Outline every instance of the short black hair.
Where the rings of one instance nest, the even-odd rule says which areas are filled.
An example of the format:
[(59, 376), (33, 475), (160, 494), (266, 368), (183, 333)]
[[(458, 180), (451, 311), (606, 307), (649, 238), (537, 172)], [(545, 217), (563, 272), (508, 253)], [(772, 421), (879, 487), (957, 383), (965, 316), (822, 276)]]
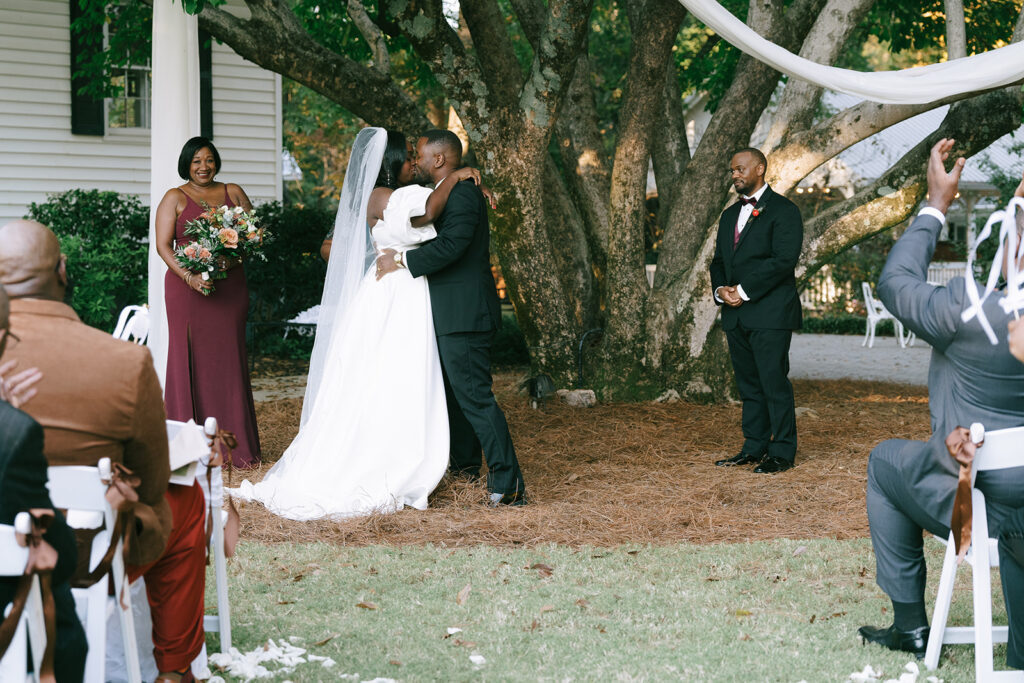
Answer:
[(212, 142), (208, 138), (197, 136), (188, 140), (184, 145), (179, 156), (178, 165), (178, 170), (179, 176), (187, 182), (190, 178), (189, 172), (192, 160), (196, 153), (203, 148), (209, 148), (214, 158), (215, 166), (215, 174), (220, 172), (221, 166), (221, 158), (218, 151)]
[(767, 173), (768, 163), (764, 154), (759, 149), (752, 147), (744, 147), (733, 152), (732, 157), (742, 153), (749, 153), (757, 159), (758, 163), (764, 166), (765, 170), (765, 174)]
[(447, 153), (454, 161), (454, 165), (457, 167), (461, 166), (462, 148), (462, 143), (456, 134), (448, 130), (435, 129), (431, 129), (421, 135), (426, 139), (428, 145), (439, 145), (444, 147)]
[(408, 152), (405, 134), (388, 129), (386, 146), (379, 173), (374, 187), (387, 187), (391, 189), (397, 189), (399, 182), (399, 176), (402, 167), (408, 157)]

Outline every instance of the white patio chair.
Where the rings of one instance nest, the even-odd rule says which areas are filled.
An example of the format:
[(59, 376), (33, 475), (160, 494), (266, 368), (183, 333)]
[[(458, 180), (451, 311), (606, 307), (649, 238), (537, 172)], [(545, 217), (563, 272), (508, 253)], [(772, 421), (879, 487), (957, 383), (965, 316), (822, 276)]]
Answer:
[(913, 345), (915, 338), (914, 332), (904, 329), (902, 323), (891, 314), (879, 300), (874, 297), (870, 284), (862, 281), (862, 289), (867, 315), (866, 332), (862, 346), (873, 348), (876, 324), (884, 320), (893, 320), (897, 340), (901, 348)]
[[(72, 589), (78, 613), (85, 627), (89, 650), (87, 657), (85, 679), (89, 683), (105, 681), (107, 599), (112, 599), (121, 621), (122, 643), (129, 683), (141, 683), (141, 679), (130, 592), (125, 585), (125, 567), (123, 555), (123, 543), (118, 543), (113, 556), (110, 571), (114, 579), (115, 597), (108, 598), (108, 582), (102, 578), (89, 588)], [(102, 458), (97, 467), (77, 466), (48, 467), (50, 497), (55, 507), (67, 510), (67, 522), (72, 528), (91, 529), (103, 528), (92, 540), (90, 570), (96, 567), (109, 547), (116, 517), (105, 496), (111, 474), (110, 458)], [(127, 607), (122, 609), (122, 600)]]
[(112, 336), (125, 341), (132, 341), (139, 345), (144, 345), (147, 341), (149, 329), (149, 314), (148, 307), (129, 305), (122, 310)]
[(980, 424), (976, 423), (971, 427), (972, 439), (976, 442), (984, 438), (984, 444), (976, 450), (972, 471), (972, 510), (971, 545), (965, 560), (972, 568), (974, 625), (964, 627), (946, 627), (957, 568), (955, 547), (952, 532), (948, 540), (938, 539), (947, 544), (924, 662), (927, 669), (934, 670), (938, 665), (942, 644), (975, 643), (976, 682), (983, 683), (1006, 681), (1024, 682), (1024, 671), (995, 671), (993, 661), (993, 643), (1007, 642), (1008, 626), (992, 626), (991, 568), (999, 565), (996, 539), (989, 538), (985, 498), (981, 491), (973, 487), (977, 472), (1024, 466), (1024, 427), (999, 430), (986, 433)]
[[(0, 659), (0, 683), (23, 683), (27, 680), (39, 682), (38, 674), (46, 644), (45, 625), (43, 619), (41, 594), (37, 576), (33, 576), (27, 600), (14, 635), (7, 650)], [(23, 577), (29, 554), (28, 548), (20, 546), (16, 539), (16, 533), (26, 534), (31, 533), (31, 520), (27, 512), (21, 512), (16, 516), (14, 526), (0, 524), (0, 577)], [(27, 674), (28, 652), (30, 644), (33, 664), (33, 674)], [(14, 605), (8, 605), (3, 616), (7, 617)]]

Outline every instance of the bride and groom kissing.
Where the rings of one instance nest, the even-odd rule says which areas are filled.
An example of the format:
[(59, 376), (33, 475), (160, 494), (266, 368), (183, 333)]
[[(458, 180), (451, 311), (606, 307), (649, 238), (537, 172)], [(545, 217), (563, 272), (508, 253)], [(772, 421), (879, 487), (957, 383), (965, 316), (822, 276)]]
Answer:
[(257, 485), (245, 480), (233, 493), (243, 499), (262, 502), (273, 513), (293, 519), (341, 518), (399, 510), (405, 505), (425, 510), (428, 497), (448, 469), (456, 477), (478, 478), (482, 454), (487, 465), (488, 506), (525, 504), (525, 486), (503, 412), (493, 398), (489, 356), (492, 336), (502, 321), (490, 265), (487, 207), (478, 170), (461, 167), (461, 141), (447, 130), (428, 130), (413, 145), (400, 133), (379, 128), (361, 129), (353, 146), (340, 197), (299, 432), (282, 457)]

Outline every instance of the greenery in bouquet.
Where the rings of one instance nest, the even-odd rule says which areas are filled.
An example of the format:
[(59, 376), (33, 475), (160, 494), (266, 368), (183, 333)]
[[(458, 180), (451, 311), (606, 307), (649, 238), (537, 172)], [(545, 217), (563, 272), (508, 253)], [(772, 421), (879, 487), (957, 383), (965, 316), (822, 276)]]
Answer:
[[(226, 278), (226, 271), (217, 267), (217, 249), (219, 242), (208, 236), (202, 236), (197, 239), (177, 246), (174, 251), (175, 257), (179, 265), (188, 271), (200, 275), (202, 279), (208, 281)], [(213, 292), (212, 287), (203, 294)]]

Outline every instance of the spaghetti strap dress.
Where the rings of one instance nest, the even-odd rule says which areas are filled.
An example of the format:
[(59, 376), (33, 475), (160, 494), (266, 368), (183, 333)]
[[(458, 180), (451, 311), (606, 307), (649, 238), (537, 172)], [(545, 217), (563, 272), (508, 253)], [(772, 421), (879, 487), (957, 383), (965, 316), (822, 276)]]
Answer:
[[(165, 400), (168, 419), (185, 421), (193, 418), (200, 425), (210, 416), (217, 417), (220, 428), (235, 434), (238, 444), (231, 457), (234, 467), (249, 468), (259, 464), (261, 454), (245, 344), (245, 329), (249, 303), (249, 296), (244, 267), (236, 267), (228, 271), (226, 279), (215, 281), (215, 291), (207, 297), (191, 289), (170, 270), (165, 275), (165, 302), (168, 325), (168, 352), (166, 372)], [(200, 215), (205, 210), (186, 194), (187, 202), (176, 222), (175, 244), (190, 240), (184, 233), (186, 224)], [(225, 205), (234, 207), (225, 187)]]

